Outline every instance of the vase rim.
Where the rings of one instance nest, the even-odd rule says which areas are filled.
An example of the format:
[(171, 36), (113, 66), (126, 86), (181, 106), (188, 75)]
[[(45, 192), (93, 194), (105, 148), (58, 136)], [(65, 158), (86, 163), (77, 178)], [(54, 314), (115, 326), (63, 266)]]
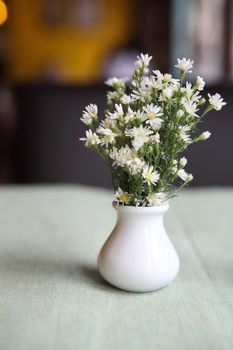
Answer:
[(169, 203), (167, 202), (161, 205), (151, 206), (146, 207), (132, 206), (122, 205), (120, 204), (117, 206), (115, 201), (113, 201), (112, 204), (115, 210), (116, 209), (117, 211), (132, 212), (136, 213), (143, 212), (148, 212), (146, 213), (153, 212), (164, 212), (168, 210), (169, 208)]

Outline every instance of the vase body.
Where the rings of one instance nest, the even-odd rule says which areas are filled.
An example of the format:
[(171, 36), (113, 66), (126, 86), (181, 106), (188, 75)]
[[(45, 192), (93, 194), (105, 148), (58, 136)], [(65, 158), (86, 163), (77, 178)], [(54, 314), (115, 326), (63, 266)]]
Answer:
[(112, 232), (103, 246), (99, 254), (97, 264), (100, 273), (105, 280), (114, 286), (127, 291), (136, 292), (146, 292), (159, 289), (170, 283), (176, 276), (179, 270), (179, 258), (164, 228), (163, 219), (164, 214), (168, 209), (170, 205), (166, 204), (165, 205), (153, 207), (135, 207), (119, 206), (115, 208), (117, 212), (117, 222)]

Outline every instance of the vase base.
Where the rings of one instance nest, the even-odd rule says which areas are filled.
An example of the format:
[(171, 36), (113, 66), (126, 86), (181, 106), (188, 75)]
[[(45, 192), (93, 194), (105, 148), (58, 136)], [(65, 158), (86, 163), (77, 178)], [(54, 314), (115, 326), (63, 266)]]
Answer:
[(119, 290), (120, 290), (131, 293), (150, 293), (158, 291), (165, 288), (169, 286), (173, 281), (172, 281), (160, 286), (147, 288), (132, 288), (122, 287), (118, 285), (116, 285), (108, 281), (101, 275), (105, 282), (110, 286)]
[(102, 277), (107, 283), (116, 288), (120, 289), (124, 291), (136, 293), (144, 293), (156, 291), (161, 289), (169, 285), (176, 277), (179, 271), (180, 263), (178, 257), (173, 269), (165, 276), (153, 276), (153, 275), (148, 278), (148, 276), (142, 276), (144, 275), (138, 276), (134, 275), (134, 276), (127, 274), (123, 274), (122, 271), (117, 273), (116, 270), (109, 270), (109, 266), (106, 266), (103, 262), (99, 256), (97, 264), (99, 272)]

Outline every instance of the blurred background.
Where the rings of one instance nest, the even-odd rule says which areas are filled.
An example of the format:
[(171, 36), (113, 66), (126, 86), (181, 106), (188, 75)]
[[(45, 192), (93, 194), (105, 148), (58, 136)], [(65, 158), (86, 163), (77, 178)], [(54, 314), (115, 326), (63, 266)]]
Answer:
[(141, 52), (153, 55), (153, 67), (164, 72), (170, 71), (175, 74), (173, 67), (177, 57), (190, 57), (196, 61), (191, 80), (197, 75), (203, 76), (207, 83), (207, 91), (211, 93), (219, 92), (227, 102), (227, 106), (219, 113), (211, 111), (200, 131), (210, 130), (214, 135), (207, 142), (191, 146), (186, 155), (189, 161), (187, 169), (194, 174), (193, 186), (226, 186), (233, 185), (233, 103), (231, 98), (233, 91), (233, 0), (24, 0), (0, 0), (0, 183), (79, 183), (107, 187), (111, 186), (110, 176), (101, 159), (94, 153), (85, 149), (79, 139), (84, 133), (85, 128), (79, 120), (85, 106), (90, 102), (98, 104), (100, 112), (104, 111), (106, 90), (103, 81), (110, 76), (124, 77), (131, 75), (136, 55)]

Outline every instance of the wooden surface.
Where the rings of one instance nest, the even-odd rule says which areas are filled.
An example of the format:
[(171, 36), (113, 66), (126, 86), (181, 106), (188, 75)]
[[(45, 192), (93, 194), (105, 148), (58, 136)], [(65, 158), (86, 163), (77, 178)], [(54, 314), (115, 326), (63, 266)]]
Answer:
[(107, 350), (127, 349), (138, 350), (145, 349), (150, 350), (233, 350), (233, 189), (192, 190), (183, 192), (180, 196), (171, 202), (171, 208), (165, 218), (166, 227), (181, 259), (181, 270), (176, 280), (168, 287), (152, 293), (136, 294), (120, 291), (106, 284), (96, 271), (95, 262), (99, 250), (115, 223), (115, 213), (111, 206), (112, 194), (106, 190), (75, 186), (59, 187), (1, 187), (0, 192), (0, 349), (9, 350), (80, 350), (84, 349)]

